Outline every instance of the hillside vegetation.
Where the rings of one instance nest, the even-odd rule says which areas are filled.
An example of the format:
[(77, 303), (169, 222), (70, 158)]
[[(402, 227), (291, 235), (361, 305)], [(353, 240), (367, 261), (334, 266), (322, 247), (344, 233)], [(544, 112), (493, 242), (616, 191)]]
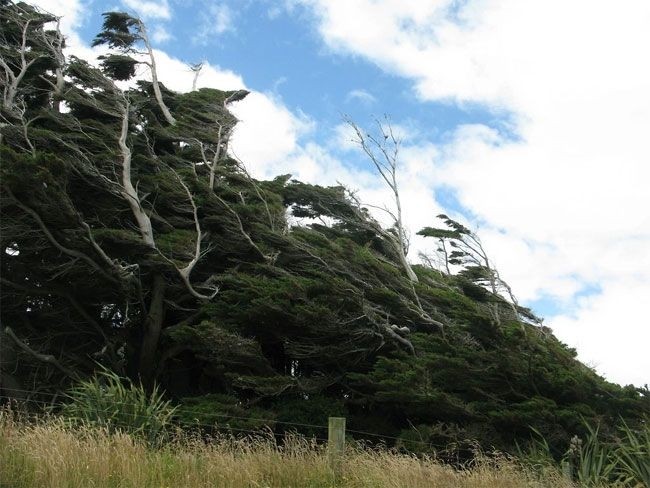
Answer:
[[(162, 393), (175, 407), (175, 421), (253, 430), (270, 427), (278, 435), (291, 428), (309, 435), (324, 435), (305, 424), (322, 424), (329, 415), (345, 416), (357, 439), (398, 445), (418, 453), (455, 443), (459, 458), (472, 458), (472, 445), (514, 453), (539, 432), (557, 459), (569, 450), (571, 437), (588, 435), (586, 425), (600, 425), (600, 435), (614, 437), (621, 422), (636, 430), (650, 411), (649, 390), (611, 384), (576, 359), (576, 352), (558, 341), (530, 311), (518, 305), (509, 287), (492, 267), (477, 235), (445, 215), (421, 231), (442, 263), (440, 267), (405, 262), (405, 236), (399, 220), (393, 228), (383, 228), (357, 198), (342, 186), (328, 187), (296, 181), (286, 174), (267, 181), (254, 179), (226, 150), (237, 121), (227, 107), (248, 93), (204, 88), (186, 93), (171, 92), (160, 82), (143, 23), (123, 13), (108, 13), (96, 42), (111, 48), (98, 67), (63, 53), (65, 43), (52, 17), (25, 4), (0, 0), (0, 49), (3, 98), (0, 113), (2, 259), (1, 264), (0, 399), (24, 400), (28, 408), (66, 403), (68, 389), (106, 369)], [(133, 452), (154, 465), (170, 459), (179, 470), (168, 476), (191, 476), (190, 463), (227, 465), (235, 455), (218, 447), (199, 450), (196, 458), (168, 450), (149, 453), (126, 437), (103, 437), (99, 445), (108, 452)], [(406, 457), (386, 458), (385, 454), (355, 453), (351, 473), (382, 464), (382, 476), (399, 476), (386, 463), (398, 463), (405, 476), (430, 469), (445, 476), (445, 468)], [(21, 460), (39, 465), (42, 458), (19, 450), (50, 435), (71, 447), (70, 458), (88, 447), (64, 431), (39, 427), (10, 433)], [(280, 456), (279, 470), (291, 470), (290, 455), (263, 448), (261, 456)], [(305, 457), (318, 474), (322, 456), (310, 450)], [(136, 69), (149, 71), (151, 81), (119, 82), (134, 79)], [(254, 453), (243, 457), (261, 469), (263, 462)], [(119, 455), (125, 471), (131, 456)]]

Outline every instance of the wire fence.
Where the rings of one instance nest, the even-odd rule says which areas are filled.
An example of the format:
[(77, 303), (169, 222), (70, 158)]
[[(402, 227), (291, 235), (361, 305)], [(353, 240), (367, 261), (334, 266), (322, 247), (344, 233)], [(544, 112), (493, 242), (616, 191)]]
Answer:
[[(244, 433), (257, 436), (264, 435), (272, 435), (278, 438), (286, 437), (287, 432), (281, 433), (273, 431), (272, 427), (276, 425), (317, 429), (327, 432), (329, 426), (316, 424), (277, 420), (269, 418), (251, 417), (209, 412), (204, 409), (193, 409), (189, 407), (183, 407), (184, 413), (199, 413), (207, 417), (224, 419), (223, 423), (215, 422), (210, 424), (198, 421), (189, 421), (176, 418), (170, 423), (179, 427), (212, 429)], [(451, 446), (438, 444), (429, 441), (410, 439), (372, 432), (346, 428), (346, 434), (355, 434), (368, 440), (368, 437), (384, 442), (388, 441), (403, 443), (409, 445), (420, 445), (429, 448), (447, 450)], [(35, 395), (51, 397), (52, 401), (39, 400), (31, 398), (19, 399), (5, 395), (0, 395), (0, 403), (12, 401), (19, 403), (26, 403), (39, 406), (45, 410), (63, 406), (54, 400), (67, 398), (65, 394), (58, 394), (47, 392), (39, 392)], [(231, 426), (227, 420), (238, 420), (262, 423), (258, 429), (246, 429), (241, 427)], [(120, 415), (141, 419), (144, 415), (121, 411)], [(133, 402), (113, 401), (113, 406), (134, 406)], [(327, 438), (316, 436), (309, 436), (310, 439), (327, 443)], [(116, 411), (111, 408), (95, 409), (101, 413), (109, 413)], [(36, 394), (34, 391), (15, 389), (11, 390), (15, 392)], [(130, 427), (130, 425), (113, 421), (113, 425), (121, 427)], [(40, 419), (36, 415), (34, 419)]]

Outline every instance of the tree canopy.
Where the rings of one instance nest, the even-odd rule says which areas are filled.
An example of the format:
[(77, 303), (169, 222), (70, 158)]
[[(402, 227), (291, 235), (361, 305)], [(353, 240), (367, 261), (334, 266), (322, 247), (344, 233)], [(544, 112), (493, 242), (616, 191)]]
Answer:
[[(46, 400), (103, 367), (151, 387), (158, 384), (179, 407), (179, 416), (211, 422), (215, 415), (256, 418), (308, 423), (332, 414), (346, 415), (351, 429), (439, 445), (473, 438), (488, 446), (510, 449), (534, 427), (561, 449), (581, 427), (582, 419), (615, 423), (619, 415), (632, 424), (650, 411), (649, 391), (608, 383), (576, 359), (576, 353), (558, 341), (530, 311), (518, 305), (509, 288), (493, 268), (475, 233), (443, 215), (444, 228), (423, 229), (447, 264), (440, 269), (416, 263), (409, 277), (395, 239), (346, 189), (299, 182), (284, 174), (266, 182), (252, 177), (226, 150), (236, 121), (227, 104), (247, 94), (210, 88), (177, 94), (158, 81), (143, 23), (127, 14), (110, 12), (96, 41), (117, 49), (97, 66), (64, 54), (65, 43), (54, 17), (24, 3), (0, 2), (2, 101), (0, 109), (1, 225), (0, 395)], [(140, 81), (126, 90), (115, 82), (134, 76), (134, 45), (143, 41), (153, 81)]]

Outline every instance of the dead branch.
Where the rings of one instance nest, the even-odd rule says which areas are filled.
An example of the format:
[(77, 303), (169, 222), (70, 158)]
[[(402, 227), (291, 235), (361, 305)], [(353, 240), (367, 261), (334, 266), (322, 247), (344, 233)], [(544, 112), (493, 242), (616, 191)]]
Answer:
[[(406, 347), (412, 355), (416, 354), (412, 342), (401, 335), (393, 328), (393, 324), (390, 324), (387, 316), (385, 319), (380, 316), (383, 315), (383, 311), (366, 301), (363, 301), (362, 305), (365, 315), (371, 323), (377, 327), (382, 335), (384, 334), (390, 337), (390, 338)], [(396, 327), (399, 331), (399, 327)]]
[(345, 118), (346, 123), (354, 130), (356, 137), (353, 141), (357, 144), (368, 157), (381, 177), (392, 192), (396, 211), (392, 216), (397, 230), (397, 236), (389, 239), (398, 255), (400, 262), (411, 282), (418, 282), (418, 278), (407, 259), (408, 238), (403, 223), (401, 202), (397, 178), (397, 171), (399, 163), (399, 152), (402, 141), (396, 137), (389, 121), (384, 125), (377, 119), (377, 123), (383, 140), (379, 140), (370, 134), (366, 134), (349, 118)]
[(198, 78), (202, 69), (204, 66), (204, 61), (190, 65), (190, 70), (194, 73), (192, 85), (192, 90), (190, 91), (196, 91), (197, 87)]
[(53, 39), (48, 36), (43, 31), (42, 39), (43, 43), (49, 50), (53, 58), (56, 62), (55, 75), (56, 81), (52, 82), (47, 78), (43, 76), (40, 77), (51, 86), (53, 91), (53, 106), (56, 112), (60, 112), (60, 102), (63, 98), (65, 85), (65, 80), (63, 74), (63, 69), (65, 65), (65, 56), (63, 52), (64, 37), (60, 29), (60, 17), (56, 17), (56, 33)]
[(147, 50), (147, 53), (149, 57), (149, 62), (144, 62), (149, 66), (152, 77), (152, 84), (156, 100), (167, 122), (171, 125), (175, 125), (176, 121), (169, 109), (164, 102), (160, 88), (158, 79), (156, 63), (153, 49), (150, 43), (145, 25), (138, 18), (138, 30)]
[(145, 243), (152, 248), (156, 248), (151, 221), (149, 217), (144, 210), (137, 192), (132, 183), (131, 178), (131, 161), (132, 155), (131, 150), (127, 143), (129, 127), (130, 104), (127, 96), (122, 94), (124, 104), (122, 107), (121, 122), (121, 130), (118, 142), (120, 148), (122, 159), (122, 194), (129, 204), (136, 220), (143, 239)]
[(4, 329), (4, 333), (15, 342), (16, 345), (25, 352), (38, 360), (46, 363), (52, 365), (71, 378), (77, 380), (78, 376), (75, 372), (62, 365), (53, 355), (38, 353), (17, 337), (11, 328), (7, 326)]
[(16, 74), (3, 57), (0, 57), (0, 65), (4, 71), (3, 107), (9, 112), (13, 112), (19, 85), (30, 67), (39, 59), (44, 55), (38, 55), (27, 62), (27, 35), (31, 21), (29, 18), (24, 23), (22, 27), (22, 35), (20, 51), (20, 62), (18, 74)]
[(246, 241), (256, 252), (260, 257), (266, 261), (270, 258), (264, 254), (254, 242), (250, 236), (244, 228), (243, 223), (239, 215), (225, 200), (215, 193), (214, 196), (226, 209), (233, 216), (237, 223), (238, 229)]
[(237, 164), (237, 166), (247, 178), (248, 182), (250, 183), (254, 190), (257, 196), (262, 202), (265, 208), (271, 230), (275, 231), (275, 220), (272, 216), (267, 200), (263, 197), (259, 186), (254, 179), (250, 174), (245, 165), (235, 154), (231, 155)]

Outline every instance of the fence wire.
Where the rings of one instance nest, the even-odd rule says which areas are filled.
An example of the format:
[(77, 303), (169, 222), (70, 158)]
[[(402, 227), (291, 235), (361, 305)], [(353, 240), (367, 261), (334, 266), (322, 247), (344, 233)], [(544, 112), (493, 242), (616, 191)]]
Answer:
[[(255, 430), (229, 426), (227, 422), (220, 424), (216, 422), (211, 424), (175, 419), (169, 424), (185, 427), (201, 427), (205, 428), (246, 433), (258, 436), (266, 434), (270, 434), (276, 437), (284, 437), (286, 433), (276, 433), (269, 427), (276, 424), (299, 427), (327, 430), (329, 426), (323, 425), (284, 421), (255, 417), (248, 417), (206, 412), (202, 409), (194, 409), (198, 413), (202, 413), (208, 416), (227, 419), (243, 420), (271, 424), (266, 426), (268, 430)], [(384, 440), (398, 441), (407, 444), (415, 444), (438, 449), (448, 449), (450, 446), (442, 446), (428, 441), (399, 438), (394, 436), (353, 429), (346, 428), (346, 434), (352, 434)], [(4, 395), (0, 395), (0, 399), (22, 403), (28, 403), (49, 408), (59, 407), (63, 404), (52, 401), (48, 401), (32, 399), (18, 399)], [(53, 400), (67, 397), (65, 394), (58, 394), (46, 392), (35, 392), (27, 390), (11, 389), (13, 391), (52, 397)], [(136, 405), (132, 402), (114, 401), (114, 406), (121, 406)], [(125, 412), (119, 414), (129, 416), (141, 419), (142, 415)], [(308, 438), (320, 441), (327, 442), (326, 438), (311, 436)], [(114, 425), (122, 427), (130, 427), (126, 424), (112, 421)], [(113, 412), (114, 409), (107, 408), (98, 410), (106, 413)], [(192, 407), (182, 407), (185, 412), (192, 413)]]

